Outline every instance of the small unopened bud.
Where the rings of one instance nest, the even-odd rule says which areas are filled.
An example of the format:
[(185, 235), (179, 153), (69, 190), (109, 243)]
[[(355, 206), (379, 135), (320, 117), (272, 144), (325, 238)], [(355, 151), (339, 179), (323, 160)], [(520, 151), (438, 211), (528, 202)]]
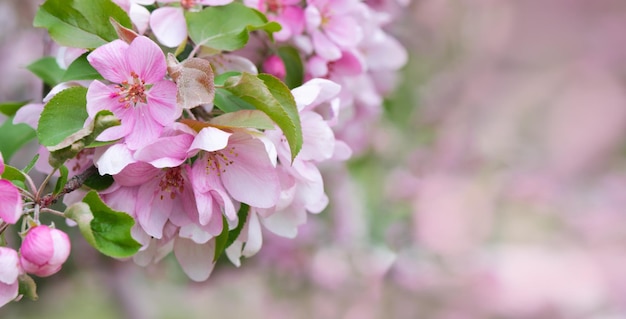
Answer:
[(70, 244), (69, 237), (62, 231), (42, 225), (30, 229), (27, 233), (22, 243), (20, 250), (20, 262), (23, 269), (28, 273), (41, 277), (46, 277), (56, 273), (60, 270), (62, 265), (68, 258), (70, 251)]
[(272, 55), (265, 60), (262, 67), (264, 72), (271, 74), (280, 79), (284, 81), (286, 74), (286, 69), (284, 63), (280, 57), (276, 55)]

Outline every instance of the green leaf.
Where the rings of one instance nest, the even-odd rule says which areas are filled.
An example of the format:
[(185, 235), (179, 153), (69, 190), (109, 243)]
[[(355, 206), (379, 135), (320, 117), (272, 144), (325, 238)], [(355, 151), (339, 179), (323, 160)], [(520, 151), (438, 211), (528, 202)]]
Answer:
[(241, 76), (229, 78), (224, 85), (224, 88), (251, 105), (267, 114), (282, 130), (290, 146), (292, 161), (300, 150), (302, 146), (302, 130), (299, 116), (296, 104), (292, 94), (285, 84), (275, 77), (268, 74), (260, 74), (256, 76), (249, 73), (242, 73)]
[(98, 190), (102, 190), (106, 189), (112, 185), (114, 181), (113, 177), (112, 176), (107, 174), (103, 175), (100, 175), (96, 173), (91, 175), (84, 181), (83, 185), (90, 187), (91, 189)]
[(216, 117), (210, 120), (209, 124), (216, 126), (242, 128), (275, 129), (274, 123), (266, 114), (258, 110), (240, 110), (233, 112), (224, 114)]
[(229, 232), (228, 240), (225, 246), (227, 248), (236, 240), (244, 226), (247, 220), (249, 212), (249, 208), (250, 208), (247, 204), (241, 203), (240, 209), (239, 210), (237, 214), (238, 216), (238, 224), (236, 228), (230, 231)]
[(220, 6), (208, 7), (199, 12), (186, 12), (185, 16), (187, 23), (189, 35), (196, 45), (200, 45), (220, 50), (230, 51), (240, 49), (248, 42), (249, 36), (249, 32), (256, 30), (264, 30), (271, 36), (272, 32), (280, 31), (281, 27), (277, 22), (269, 22), (263, 14), (256, 10), (239, 3), (234, 2), (225, 6)]
[(69, 172), (66, 166), (63, 165), (59, 167), (59, 170), (60, 176), (57, 180), (53, 193), (56, 195), (60, 193), (64, 186), (67, 182), (68, 178), (68, 174)]
[(228, 241), (229, 237), (229, 226), (225, 216), (222, 216), (223, 224), (223, 229), (220, 235), (218, 235), (215, 239), (215, 249), (213, 263), (215, 263), (222, 254), (227, 247), (226, 245)]
[(241, 75), (241, 72), (234, 71), (230, 71), (215, 76), (214, 80), (215, 84), (220, 86), (224, 85), (225, 81), (229, 78), (233, 76), (237, 76)]
[(52, 167), (57, 168), (69, 159), (74, 157), (89, 145), (94, 142), (98, 135), (99, 135), (105, 130), (113, 126), (116, 126), (121, 124), (120, 120), (115, 117), (111, 111), (105, 110), (101, 110), (96, 115), (89, 125), (70, 135), (57, 145), (46, 147), (50, 153), (49, 162)]
[(131, 237), (131, 229), (135, 222), (131, 216), (122, 212), (114, 211), (103, 202), (96, 192), (92, 190), (84, 197), (83, 202), (75, 203), (66, 209), (65, 216), (77, 222), (80, 230), (85, 238), (91, 245), (102, 253), (110, 257), (121, 258), (129, 257), (135, 254), (142, 246)]
[(72, 62), (68, 67), (67, 71), (62, 76), (61, 82), (65, 82), (75, 80), (92, 80), (96, 79), (100, 80), (104, 78), (91, 66), (86, 57), (90, 53), (85, 53)]
[(4, 102), (0, 103), (0, 113), (1, 113), (7, 116), (13, 116), (22, 106), (26, 105), (30, 101), (7, 101), (9, 102)]
[(34, 301), (38, 300), (37, 290), (37, 286), (34, 280), (29, 275), (25, 274), (21, 274), (18, 278), (18, 294), (26, 297)]
[(61, 82), (61, 79), (65, 71), (59, 66), (55, 58), (50, 56), (46, 56), (32, 63), (26, 67), (29, 70), (38, 77), (43, 80), (43, 82), (52, 87)]
[(36, 132), (29, 126), (23, 123), (17, 124), (12, 124), (14, 115), (6, 119), (0, 127), (0, 151), (3, 155), (5, 162), (10, 162), (12, 156), (26, 144), (36, 137)]
[(303, 63), (298, 50), (293, 47), (287, 46), (283, 46), (278, 49), (278, 54), (282, 60), (286, 69), (285, 84), (291, 89), (302, 85), (304, 77), (304, 68)]
[(17, 181), (23, 184), (25, 181), (25, 177), (23, 172), (16, 168), (12, 166), (8, 165), (5, 164), (5, 168), (3, 173), (0, 176), (3, 179), (13, 182)]
[(256, 108), (249, 103), (243, 100), (226, 89), (222, 88), (216, 88), (215, 97), (213, 102), (215, 106), (226, 113), (231, 112), (242, 110), (253, 110)]
[(27, 175), (34, 166), (38, 160), (40, 156), (39, 154), (35, 154), (35, 155), (27, 165), (22, 171)]
[(45, 146), (51, 146), (56, 145), (72, 134), (82, 129), (88, 116), (86, 109), (86, 98), (87, 88), (81, 87), (71, 87), (56, 94), (45, 106), (40, 117), (38, 125), (37, 133), (40, 143)]
[(52, 38), (61, 45), (66, 46), (80, 48), (95, 48), (114, 40), (117, 39), (117, 34), (109, 19), (113, 18), (123, 26), (128, 28), (132, 28), (132, 24), (126, 12), (110, 0), (47, 0), (39, 7), (34, 20), (34, 26), (39, 27), (46, 28)]

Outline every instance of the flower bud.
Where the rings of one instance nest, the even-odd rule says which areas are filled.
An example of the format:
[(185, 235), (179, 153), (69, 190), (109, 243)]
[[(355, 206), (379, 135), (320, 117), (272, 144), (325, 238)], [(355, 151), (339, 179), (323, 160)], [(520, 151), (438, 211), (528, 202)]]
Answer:
[(267, 73), (271, 74), (280, 79), (283, 80), (285, 79), (286, 73), (285, 65), (280, 57), (276, 55), (272, 55), (265, 60), (262, 66), (263, 71)]
[(42, 225), (30, 229), (23, 240), (20, 250), (20, 262), (24, 270), (28, 273), (41, 277), (47, 277), (59, 271), (62, 265), (68, 258), (70, 251), (70, 244), (69, 237), (62, 231)]

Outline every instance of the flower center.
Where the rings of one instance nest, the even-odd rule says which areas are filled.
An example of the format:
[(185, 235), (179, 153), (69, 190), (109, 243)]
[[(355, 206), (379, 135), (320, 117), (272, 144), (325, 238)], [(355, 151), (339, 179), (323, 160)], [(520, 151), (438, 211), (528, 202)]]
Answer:
[(139, 78), (139, 77), (135, 72), (131, 72), (132, 79), (132, 83), (125, 81), (120, 84), (117, 87), (119, 91), (118, 94), (121, 96), (118, 101), (121, 103), (126, 103), (125, 107), (136, 106), (137, 103), (147, 103), (146, 90), (145, 82)]
[(175, 199), (178, 192), (179, 193), (183, 193), (185, 185), (185, 181), (181, 173), (182, 171), (181, 167), (176, 167), (167, 169), (165, 173), (162, 177), (159, 183), (159, 187), (161, 191), (160, 199), (163, 200), (164, 198), (164, 194), (169, 192), (170, 199)]
[(213, 171), (219, 176), (226, 171), (228, 167), (234, 163), (234, 159), (239, 156), (235, 149), (236, 147), (232, 146), (228, 148), (223, 150), (208, 153), (207, 160), (206, 173), (209, 174)]

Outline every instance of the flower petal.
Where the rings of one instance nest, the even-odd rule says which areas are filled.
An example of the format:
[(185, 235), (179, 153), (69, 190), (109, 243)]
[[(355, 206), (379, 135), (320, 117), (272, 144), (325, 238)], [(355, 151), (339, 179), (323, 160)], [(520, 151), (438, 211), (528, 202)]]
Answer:
[(20, 269), (19, 268), (19, 259), (17, 251), (13, 249), (6, 247), (0, 247), (0, 284), (11, 284), (17, 281)]
[(18, 288), (19, 284), (18, 281), (13, 282), (15, 283), (9, 284), (0, 283), (0, 307), (4, 306), (5, 305), (15, 299), (18, 295)]
[(224, 186), (231, 196), (236, 200), (260, 208), (268, 208), (274, 206), (278, 199), (280, 192), (280, 185), (276, 171), (266, 151), (264, 143), (256, 139), (245, 133), (235, 133), (230, 138), (229, 146), (235, 147), (236, 151), (234, 155), (228, 157), (232, 162), (221, 175)]
[(0, 180), (0, 218), (5, 222), (10, 224), (14, 224), (18, 221), (22, 214), (22, 199), (17, 189), (10, 181), (6, 180)]
[(130, 80), (130, 67), (127, 60), (126, 52), (130, 46), (127, 43), (121, 40), (114, 40), (114, 41), (99, 47), (87, 56), (89, 63), (107, 80), (117, 83), (122, 83), (123, 81)]
[(229, 138), (232, 134), (213, 127), (207, 127), (200, 130), (194, 140), (190, 148), (190, 151), (199, 150), (209, 151), (210, 152), (220, 150), (227, 147)]
[(177, 99), (176, 101), (177, 91), (176, 84), (167, 80), (163, 80), (155, 83), (151, 89), (147, 93), (147, 98), (149, 111), (153, 118), (159, 123), (164, 126), (167, 126), (171, 124), (182, 115), (182, 108), (177, 105)]
[(153, 119), (150, 113), (147, 109), (148, 106), (144, 105), (139, 105), (133, 109), (133, 117), (135, 121), (133, 129), (125, 138), (125, 141), (129, 149), (136, 150), (156, 141), (163, 129), (163, 126)]
[(138, 150), (134, 155), (135, 159), (140, 161), (149, 163), (158, 168), (171, 167), (176, 167), (183, 163), (187, 158), (187, 151), (193, 141), (194, 136), (186, 134), (181, 134), (179, 135), (160, 138), (154, 142)]
[(126, 53), (130, 70), (135, 72), (146, 84), (152, 84), (162, 80), (166, 74), (167, 68), (163, 52), (156, 43), (144, 36), (138, 36), (131, 43)]
[(153, 11), (150, 20), (150, 26), (154, 34), (161, 44), (168, 47), (176, 47), (182, 43), (187, 36), (187, 28), (182, 8), (168, 7), (162, 7)]
[(215, 251), (215, 241), (211, 240), (205, 244), (198, 244), (188, 239), (179, 237), (175, 239), (174, 248), (174, 253), (183, 270), (189, 278), (195, 281), (204, 281), (209, 277), (214, 267), (213, 259)]
[(115, 144), (107, 148), (101, 149), (99, 148), (95, 150), (94, 157), (94, 162), (100, 174), (103, 175), (107, 174), (112, 175), (118, 174), (120, 172), (127, 166), (137, 161), (133, 157), (131, 150), (124, 144)]

